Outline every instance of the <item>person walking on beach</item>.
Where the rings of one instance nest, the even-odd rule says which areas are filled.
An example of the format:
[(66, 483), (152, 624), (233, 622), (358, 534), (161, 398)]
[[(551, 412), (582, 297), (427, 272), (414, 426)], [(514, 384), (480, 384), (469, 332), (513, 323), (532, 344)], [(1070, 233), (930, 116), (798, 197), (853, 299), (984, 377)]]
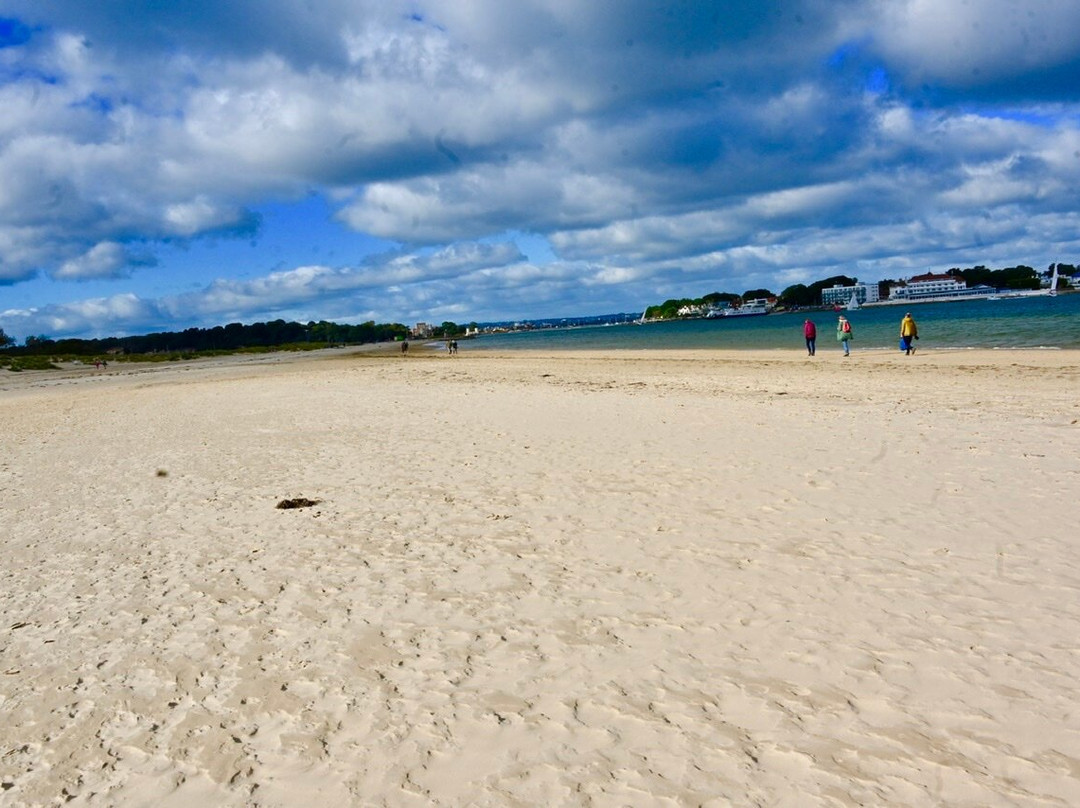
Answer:
[(914, 353), (916, 349), (912, 341), (919, 339), (917, 326), (910, 312), (904, 315), (900, 325), (900, 335), (906, 355), (910, 355)]
[(850, 353), (849, 343), (853, 338), (853, 334), (851, 325), (844, 315), (840, 315), (837, 328), (837, 339), (841, 343), (843, 350), (843, 354), (846, 358)]
[(809, 356), (814, 356), (816, 351), (816, 324), (808, 318), (804, 321), (804, 335)]

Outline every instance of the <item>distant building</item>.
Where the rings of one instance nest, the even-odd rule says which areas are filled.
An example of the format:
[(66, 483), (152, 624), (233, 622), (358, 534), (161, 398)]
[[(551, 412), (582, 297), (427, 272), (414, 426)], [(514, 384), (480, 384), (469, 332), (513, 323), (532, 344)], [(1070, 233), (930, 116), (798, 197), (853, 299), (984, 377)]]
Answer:
[(822, 305), (846, 305), (854, 295), (860, 305), (879, 301), (879, 292), (877, 284), (868, 285), (864, 284), (856, 284), (852, 286), (842, 286), (838, 285), (822, 290)]
[(963, 278), (956, 275), (927, 273), (923, 275), (914, 276), (907, 281), (891, 286), (889, 292), (890, 300), (909, 300), (914, 301), (935, 298), (957, 298), (986, 295), (995, 291), (985, 286), (968, 287)]
[(433, 329), (432, 325), (422, 322), (418, 322), (411, 331), (411, 337), (423, 339), (431, 336)]
[(677, 310), (677, 316), (681, 317), (702, 316), (706, 313), (706, 307), (703, 305), (694, 305), (684, 305)]

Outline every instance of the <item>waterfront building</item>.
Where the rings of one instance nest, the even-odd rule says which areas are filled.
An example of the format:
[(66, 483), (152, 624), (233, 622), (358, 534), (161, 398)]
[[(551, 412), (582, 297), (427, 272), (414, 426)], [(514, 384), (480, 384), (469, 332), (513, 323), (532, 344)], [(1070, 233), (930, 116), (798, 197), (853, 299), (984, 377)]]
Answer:
[(907, 300), (911, 301), (947, 298), (960, 298), (992, 294), (994, 290), (985, 286), (968, 287), (963, 278), (957, 275), (927, 273), (923, 275), (914, 276), (907, 281), (891, 286), (889, 290), (889, 299), (897, 301)]
[(689, 304), (681, 307), (677, 310), (677, 316), (682, 317), (697, 317), (704, 316), (708, 310), (703, 304)]
[(742, 306), (751, 306), (757, 308), (771, 309), (776, 305), (776, 300), (775, 296), (770, 298), (760, 298), (746, 299), (742, 301)]
[(862, 305), (879, 301), (879, 292), (877, 284), (868, 285), (859, 283), (852, 286), (845, 286), (837, 285), (822, 290), (822, 305), (845, 305), (849, 303), (854, 293), (858, 305)]

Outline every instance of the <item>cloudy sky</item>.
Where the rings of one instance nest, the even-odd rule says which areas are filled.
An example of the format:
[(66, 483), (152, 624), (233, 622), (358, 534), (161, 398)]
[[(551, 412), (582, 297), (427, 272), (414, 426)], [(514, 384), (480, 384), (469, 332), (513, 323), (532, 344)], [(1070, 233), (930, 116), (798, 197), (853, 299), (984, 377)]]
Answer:
[(0, 17), (0, 325), (10, 336), (105, 336), (274, 319), (399, 322), (462, 322), (635, 311), (668, 298), (789, 285), (843, 273), (868, 281), (957, 266), (1080, 263), (1080, 4), (1073, 0), (408, 0), (187, 0), (172, 3), (3, 0)]

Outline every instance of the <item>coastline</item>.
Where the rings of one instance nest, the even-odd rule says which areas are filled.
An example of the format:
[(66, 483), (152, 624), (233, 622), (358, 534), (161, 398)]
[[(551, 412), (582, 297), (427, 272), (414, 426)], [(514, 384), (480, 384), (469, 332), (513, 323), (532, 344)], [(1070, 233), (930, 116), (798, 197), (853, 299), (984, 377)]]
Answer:
[[(255, 354), (236, 354), (195, 359), (155, 362), (115, 362), (103, 370), (84, 364), (65, 363), (55, 370), (0, 371), (0, 396), (28, 390), (70, 385), (118, 386), (132, 379), (163, 384), (199, 378), (257, 375), (297, 367), (318, 368), (321, 363), (354, 362), (368, 359), (409, 363), (436, 360), (450, 363), (503, 362), (525, 366), (550, 363), (627, 363), (631, 366), (647, 363), (695, 363), (705, 367), (762, 368), (789, 367), (796, 371), (837, 363), (843, 359), (827, 334), (818, 356), (809, 359), (802, 348), (630, 348), (613, 351), (586, 348), (550, 349), (543, 347), (510, 350), (484, 349), (456, 357), (447, 357), (441, 341), (411, 342), (408, 356), (401, 356), (399, 343), (383, 343), (307, 352), (286, 351)], [(945, 348), (924, 349), (911, 358), (886, 348), (858, 348), (847, 364), (876, 369), (894, 368), (902, 372), (932, 376), (936, 369), (1024, 368), (1034, 370), (1058, 370), (1069, 376), (1080, 364), (1080, 350), (1068, 348)]]
[[(855, 350), (896, 349), (901, 310), (894, 306), (867, 306), (857, 310), (789, 312), (750, 317), (682, 319), (641, 324), (559, 330), (555, 329), (499, 335), (483, 335), (476, 341), (475, 350), (591, 349), (618, 352), (629, 349), (683, 349), (708, 348), (745, 350), (801, 348), (803, 318), (814, 320), (819, 328), (819, 347), (826, 350), (831, 336), (828, 323), (843, 314), (851, 320), (856, 330)], [(1080, 349), (1080, 295), (1043, 296), (1034, 297), (920, 303), (915, 316), (923, 336), (920, 351), (935, 352), (942, 350)]]
[[(982, 805), (1076, 803), (1080, 741), (1068, 721), (1078, 694), (1074, 486), (1080, 476), (1080, 351), (859, 351), (846, 361), (834, 352), (712, 350), (461, 353), (369, 351), (192, 361), (165, 367), (0, 374), (3, 583), (0, 593), (0, 799), (15, 804), (300, 805), (323, 799), (340, 804), (781, 804)], [(276, 509), (287, 496), (319, 500), (310, 509)]]

